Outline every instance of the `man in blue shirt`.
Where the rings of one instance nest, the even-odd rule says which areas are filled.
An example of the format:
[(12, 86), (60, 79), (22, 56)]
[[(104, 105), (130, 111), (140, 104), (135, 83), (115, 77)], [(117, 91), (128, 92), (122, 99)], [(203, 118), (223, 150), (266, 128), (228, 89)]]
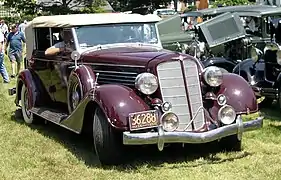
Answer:
[(11, 62), (12, 68), (12, 74), (11, 76), (12, 78), (16, 77), (15, 68), (15, 62), (17, 62), (17, 75), (19, 72), (21, 67), (22, 55), (22, 43), (25, 43), (25, 37), (23, 33), (19, 31), (18, 30), (16, 25), (12, 25), (11, 28), (11, 32), (8, 34), (6, 48), (6, 55), (7, 53), (7, 49), (9, 45), (9, 49), (8, 56)]

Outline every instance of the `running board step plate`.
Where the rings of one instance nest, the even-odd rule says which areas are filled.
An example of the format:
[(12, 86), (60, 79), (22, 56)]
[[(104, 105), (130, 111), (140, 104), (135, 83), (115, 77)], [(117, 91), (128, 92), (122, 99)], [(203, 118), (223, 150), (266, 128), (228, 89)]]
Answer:
[(67, 113), (56, 110), (50, 108), (42, 107), (33, 107), (30, 111), (35, 114), (47, 120), (54, 122), (59, 123), (68, 117), (68, 114)]

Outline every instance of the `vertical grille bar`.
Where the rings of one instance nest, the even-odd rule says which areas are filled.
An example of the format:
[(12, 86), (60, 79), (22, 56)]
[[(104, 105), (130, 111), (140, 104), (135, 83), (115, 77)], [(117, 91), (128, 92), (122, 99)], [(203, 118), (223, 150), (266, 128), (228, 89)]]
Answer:
[[(194, 116), (199, 107), (203, 104), (197, 66), (195, 62), (189, 60), (184, 62), (183, 66), (184, 64), (185, 79), (187, 82), (187, 87), (185, 87), (184, 78), (181, 65), (179, 61), (175, 61), (162, 63), (157, 66), (157, 70), (160, 87), (161, 92), (163, 101), (169, 101), (172, 105), (172, 111), (178, 115), (180, 122), (179, 127), (176, 131), (183, 131), (190, 122), (191, 120), (190, 115)], [(202, 113), (200, 112), (195, 119), (194, 124), (195, 129), (201, 128), (204, 124), (204, 113), (202, 109)], [(187, 98), (191, 98), (190, 100), (190, 104), (192, 112), (189, 111), (189, 106)], [(185, 130), (192, 130), (192, 126), (190, 126)], [(188, 91), (190, 97), (187, 97), (186, 88)]]
[(197, 129), (201, 128), (203, 127), (205, 122), (204, 111), (203, 109), (200, 110), (196, 117), (195, 116), (196, 113), (199, 108), (203, 106), (203, 101), (201, 88), (200, 81), (198, 73), (198, 68), (196, 62), (195, 62), (191, 60), (187, 60), (183, 62), (184, 64), (185, 77), (187, 82), (187, 89), (189, 93), (189, 100), (192, 113), (192, 117), (195, 118), (193, 122), (194, 128)]

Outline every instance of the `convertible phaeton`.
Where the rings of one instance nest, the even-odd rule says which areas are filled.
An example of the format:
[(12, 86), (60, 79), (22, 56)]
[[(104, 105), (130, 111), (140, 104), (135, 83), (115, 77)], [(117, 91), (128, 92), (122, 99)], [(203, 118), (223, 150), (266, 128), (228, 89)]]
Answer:
[[(33, 123), (40, 117), (70, 130), (76, 133), (91, 132), (96, 153), (102, 164), (117, 164), (123, 161), (126, 155), (128, 145), (144, 145), (155, 144), (161, 152), (165, 145), (192, 143), (204, 143), (216, 141), (221, 148), (228, 150), (241, 150), (242, 132), (254, 130), (262, 127), (263, 118), (259, 117), (250, 121), (243, 122), (242, 115), (258, 112), (258, 108), (255, 95), (249, 85), (241, 76), (229, 73), (223, 74), (219, 68), (213, 67), (204, 68), (199, 60), (189, 55), (163, 49), (156, 24), (161, 19), (156, 15), (149, 15), (114, 13), (105, 13), (103, 14), (86, 14), (47, 16), (38, 17), (32, 20), (26, 28), (27, 50), (27, 68), (18, 74), (16, 87), (8, 90), (10, 95), (16, 94), (15, 99), (15, 104), (21, 107), (24, 120), (27, 124)], [(45, 55), (45, 50), (61, 40), (64, 45), (61, 52), (55, 55)]]

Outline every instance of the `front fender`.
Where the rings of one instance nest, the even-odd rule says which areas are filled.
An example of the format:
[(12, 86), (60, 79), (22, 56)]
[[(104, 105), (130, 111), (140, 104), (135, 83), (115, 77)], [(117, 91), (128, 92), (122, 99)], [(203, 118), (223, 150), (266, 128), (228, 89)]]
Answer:
[(258, 107), (256, 98), (254, 93), (247, 81), (240, 76), (232, 73), (228, 73), (230, 74), (224, 74), (223, 79), (223, 83), (220, 87), (219, 91), (216, 95), (223, 94), (226, 96), (227, 100), (227, 104), (232, 106), (236, 111), (239, 114), (253, 113), (258, 111)]
[(108, 119), (110, 124), (115, 128), (127, 130), (129, 126), (128, 123), (128, 119), (129, 113), (131, 113), (143, 111), (150, 110), (150, 108), (141, 97), (138, 96), (132, 89), (119, 85), (101, 85), (96, 89), (95, 96), (95, 100), (96, 102), (104, 112)]
[(205, 68), (206, 67), (211, 66), (215, 66), (220, 67), (225, 69), (229, 72), (232, 72), (233, 68), (235, 67), (237, 63), (234, 62), (221, 57), (211, 57), (213, 58), (209, 58), (203, 61), (201, 61)]

